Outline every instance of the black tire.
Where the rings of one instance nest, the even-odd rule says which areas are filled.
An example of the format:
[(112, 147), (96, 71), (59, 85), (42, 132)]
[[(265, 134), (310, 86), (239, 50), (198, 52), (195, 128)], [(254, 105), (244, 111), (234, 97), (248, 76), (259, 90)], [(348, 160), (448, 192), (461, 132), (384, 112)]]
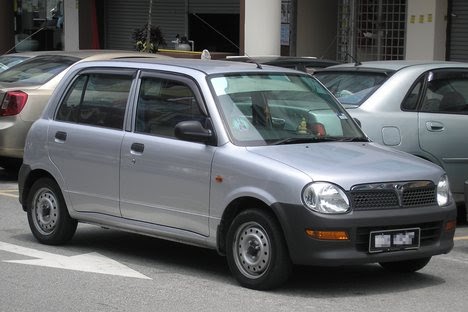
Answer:
[(56, 182), (49, 178), (41, 178), (33, 184), (27, 198), (27, 212), (29, 225), (33, 234), (38, 241), (44, 244), (53, 245), (63, 244), (71, 239), (75, 232), (77, 227), (77, 221), (71, 218), (69, 214), (62, 194), (59, 187)]
[(250, 209), (242, 212), (235, 217), (229, 228), (226, 241), (227, 243), (226, 252), (228, 265), (233, 275), (240, 284), (245, 287), (258, 290), (263, 290), (275, 288), (286, 282), (292, 271), (292, 266), (285, 240), (281, 229), (275, 218), (269, 213), (255, 209)]
[(392, 271), (390, 272), (405, 273), (410, 273), (415, 272), (423, 268), (428, 264), (431, 259), (431, 257), (424, 257), (426, 258), (422, 258), (409, 260), (390, 262), (384, 262), (380, 263), (381, 266), (387, 270)]

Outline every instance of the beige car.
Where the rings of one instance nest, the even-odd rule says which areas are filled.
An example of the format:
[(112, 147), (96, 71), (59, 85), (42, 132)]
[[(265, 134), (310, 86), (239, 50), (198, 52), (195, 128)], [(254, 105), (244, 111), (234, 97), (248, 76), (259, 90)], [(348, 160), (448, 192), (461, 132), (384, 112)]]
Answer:
[(0, 167), (10, 171), (16, 171), (22, 162), (25, 138), (27, 133), (33, 122), (39, 118), (51, 94), (67, 70), (69, 66), (79, 61), (115, 59), (125, 57), (166, 58), (170, 58), (166, 56), (128, 51), (92, 50), (83, 50), (70, 52), (58, 51), (44, 52), (0, 73)]

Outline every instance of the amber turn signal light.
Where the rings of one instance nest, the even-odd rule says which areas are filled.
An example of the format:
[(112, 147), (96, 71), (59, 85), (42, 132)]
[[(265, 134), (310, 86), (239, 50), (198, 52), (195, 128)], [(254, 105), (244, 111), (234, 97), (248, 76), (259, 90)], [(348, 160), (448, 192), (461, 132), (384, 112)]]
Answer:
[(456, 228), (457, 221), (455, 220), (450, 220), (448, 221), (447, 221), (444, 227), (445, 231), (448, 232), (455, 230)]
[(306, 234), (310, 237), (315, 239), (324, 240), (337, 240), (341, 241), (345, 240), (349, 240), (348, 232), (344, 231), (317, 231), (310, 229), (306, 229)]

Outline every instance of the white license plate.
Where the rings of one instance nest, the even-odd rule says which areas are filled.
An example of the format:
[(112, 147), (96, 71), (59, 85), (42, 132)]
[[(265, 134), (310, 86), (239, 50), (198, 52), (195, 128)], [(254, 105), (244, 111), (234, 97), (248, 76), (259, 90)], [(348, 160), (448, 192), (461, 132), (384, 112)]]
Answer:
[(411, 249), (415, 249), (419, 248), (420, 244), (420, 228), (411, 228), (409, 229), (386, 230), (380, 231), (374, 231), (370, 232), (369, 247), (369, 253), (385, 252), (403, 250)]

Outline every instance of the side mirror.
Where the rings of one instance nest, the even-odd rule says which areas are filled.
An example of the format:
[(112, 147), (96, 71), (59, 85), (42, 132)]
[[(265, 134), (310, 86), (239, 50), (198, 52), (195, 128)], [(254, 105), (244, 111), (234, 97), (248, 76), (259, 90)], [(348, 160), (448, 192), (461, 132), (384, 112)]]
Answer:
[(204, 143), (208, 143), (214, 138), (213, 132), (209, 129), (205, 129), (199, 121), (192, 120), (190, 121), (183, 121), (178, 123), (175, 127), (175, 134), (176, 138), (187, 141)]

